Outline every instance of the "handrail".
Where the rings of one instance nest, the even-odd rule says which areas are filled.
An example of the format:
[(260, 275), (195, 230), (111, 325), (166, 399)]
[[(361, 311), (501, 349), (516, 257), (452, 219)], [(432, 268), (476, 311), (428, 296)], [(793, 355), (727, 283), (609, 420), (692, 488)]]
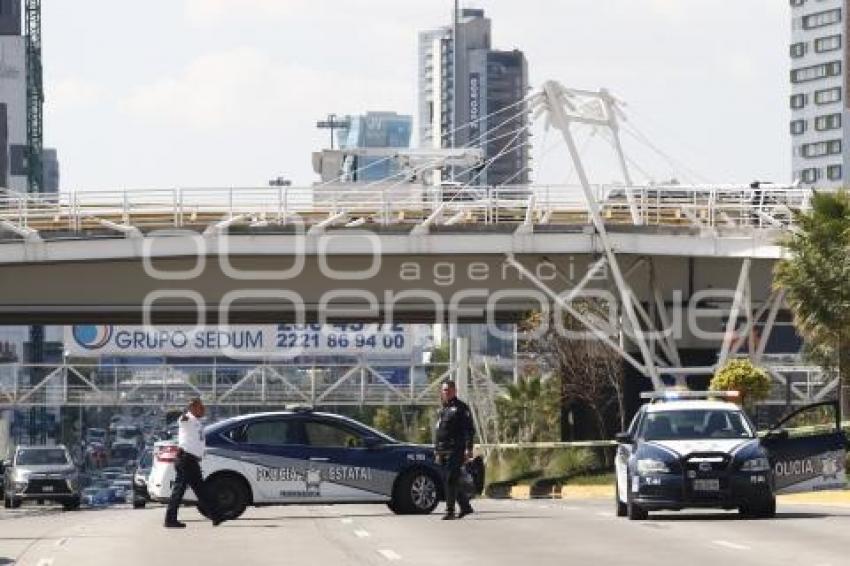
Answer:
[[(52, 195), (30, 195), (10, 192), (0, 193), (0, 220), (24, 229), (31, 228), (39, 232), (79, 232), (96, 228), (99, 221), (143, 229), (198, 229), (223, 220), (241, 217), (240, 223), (286, 224), (298, 216), (307, 227), (321, 223), (346, 211), (354, 226), (398, 224), (419, 225), (441, 208), (440, 219), (454, 219), (454, 224), (504, 224), (525, 225), (530, 218), (556, 225), (589, 223), (589, 210), (583, 193), (578, 186), (543, 185), (539, 186), (485, 187), (368, 186), (355, 184), (316, 187), (236, 188), (180, 188), (147, 190), (71, 192)], [(635, 202), (642, 225), (690, 225), (712, 229), (730, 226), (772, 230), (790, 228), (794, 222), (793, 211), (808, 209), (812, 192), (796, 187), (753, 188), (745, 186), (646, 186), (600, 185), (593, 188), (605, 222), (613, 224), (633, 224), (629, 202)]]

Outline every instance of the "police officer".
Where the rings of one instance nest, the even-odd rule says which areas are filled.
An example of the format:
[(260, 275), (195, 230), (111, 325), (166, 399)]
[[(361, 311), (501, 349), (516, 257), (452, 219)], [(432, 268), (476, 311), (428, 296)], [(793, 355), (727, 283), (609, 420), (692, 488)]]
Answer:
[[(462, 479), (462, 470), (465, 463), (472, 458), (473, 442), (475, 431), (471, 412), (467, 404), (457, 398), (456, 383), (450, 379), (441, 385), (441, 396), (442, 404), (437, 425), (435, 450), (438, 462), (445, 470), (446, 513), (442, 520), (460, 519), (473, 512), (468, 496), (461, 487)], [(456, 501), (460, 507), (460, 513), (455, 516), (455, 507)]]
[(178, 419), (178, 440), (179, 450), (175, 463), (176, 476), (168, 507), (166, 513), (164, 527), (169, 528), (185, 528), (185, 524), (177, 520), (177, 513), (187, 487), (191, 487), (197, 498), (199, 508), (203, 508), (212, 521), (215, 527), (224, 521), (214, 500), (207, 491), (203, 479), (200, 464), (205, 454), (205, 439), (203, 433), (203, 426), (200, 420), (205, 414), (205, 407), (200, 399), (193, 399), (188, 406), (188, 410)]

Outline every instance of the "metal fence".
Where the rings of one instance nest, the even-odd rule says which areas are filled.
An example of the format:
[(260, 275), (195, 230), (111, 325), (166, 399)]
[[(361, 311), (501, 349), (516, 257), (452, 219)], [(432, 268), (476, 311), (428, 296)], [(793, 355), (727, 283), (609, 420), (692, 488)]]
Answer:
[(349, 364), (278, 364), (269, 362), (257, 364), (155, 365), (101, 365), (67, 364), (50, 365), (0, 364), (0, 407), (91, 406), (182, 406), (189, 398), (200, 397), (210, 406), (280, 406), (297, 404), (316, 406), (374, 405), (433, 406), (439, 402), (439, 381), (455, 370), (452, 364), (415, 364), (399, 368), (398, 363), (385, 367), (361, 362)]
[[(558, 225), (591, 223), (589, 207), (581, 189), (576, 186), (453, 187), (432, 188), (419, 185), (340, 185), (317, 187), (221, 188), (74, 192), (51, 195), (32, 195), (8, 192), (0, 193), (0, 229), (18, 236), (78, 234), (98, 230), (202, 229), (226, 220), (229, 226), (263, 227), (292, 225), (353, 227), (432, 224), (436, 225), (497, 224)], [(743, 227), (784, 229), (793, 223), (793, 210), (807, 209), (811, 192), (795, 187), (750, 188), (737, 186), (652, 186), (632, 187), (597, 185), (593, 189), (604, 220), (612, 224), (634, 224), (630, 202), (636, 205), (638, 225), (685, 225), (706, 228)]]

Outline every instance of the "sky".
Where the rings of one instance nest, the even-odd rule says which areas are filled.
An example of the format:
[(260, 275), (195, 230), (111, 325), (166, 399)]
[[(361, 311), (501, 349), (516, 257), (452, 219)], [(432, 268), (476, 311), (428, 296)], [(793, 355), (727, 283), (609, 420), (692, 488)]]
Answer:
[[(386, 110), (415, 115), (417, 90), (417, 32), (449, 23), (451, 1), (447, 0), (76, 0), (43, 2), (43, 42), (46, 145), (59, 149), (63, 190), (260, 186), (281, 175), (301, 185), (315, 182), (310, 153), (328, 146), (328, 133), (316, 130), (315, 122), (327, 115)], [(465, 0), (464, 6), (484, 8), (493, 21), (494, 48), (523, 50), (528, 58), (532, 87), (554, 78), (570, 87), (611, 90), (624, 104), (625, 116), (660, 152), (627, 138), (626, 147), (640, 178), (711, 182), (789, 181), (791, 176), (788, 95), (790, 12), (784, 0)], [(562, 183), (571, 177), (565, 151), (539, 123), (535, 128), (535, 182)], [(601, 139), (586, 133), (587, 160), (596, 160)], [(597, 181), (606, 182), (616, 177), (600, 153)]]

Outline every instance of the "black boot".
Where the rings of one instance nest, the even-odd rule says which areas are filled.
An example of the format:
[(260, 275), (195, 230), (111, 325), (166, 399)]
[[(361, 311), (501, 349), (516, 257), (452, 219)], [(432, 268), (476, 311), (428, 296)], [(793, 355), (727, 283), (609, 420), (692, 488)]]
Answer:
[(186, 528), (186, 525), (179, 521), (176, 520), (172, 521), (167, 521), (164, 523), (164, 527), (167, 528)]

